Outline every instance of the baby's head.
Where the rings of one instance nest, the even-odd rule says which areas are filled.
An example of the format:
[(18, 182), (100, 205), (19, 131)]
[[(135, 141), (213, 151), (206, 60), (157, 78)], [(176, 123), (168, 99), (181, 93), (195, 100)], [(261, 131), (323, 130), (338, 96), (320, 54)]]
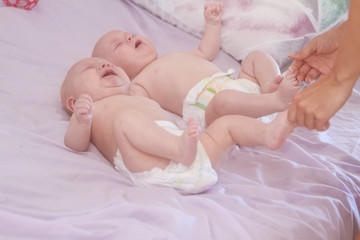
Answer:
[(99, 39), (94, 48), (92, 55), (94, 57), (100, 57), (105, 59), (113, 63), (118, 66), (122, 67), (127, 74), (132, 79), (139, 74), (142, 69), (152, 62), (157, 58), (157, 52), (155, 48), (151, 42), (146, 38), (141, 36), (137, 36), (131, 33), (117, 30), (114, 30), (107, 33)]
[(71, 115), (73, 111), (75, 102), (81, 94), (89, 94), (94, 101), (100, 100), (107, 97), (115, 95), (126, 95), (129, 93), (130, 81), (126, 73), (120, 68), (101, 58), (85, 58), (74, 64), (69, 70), (65, 78), (61, 88), (61, 97), (62, 103), (66, 111)]

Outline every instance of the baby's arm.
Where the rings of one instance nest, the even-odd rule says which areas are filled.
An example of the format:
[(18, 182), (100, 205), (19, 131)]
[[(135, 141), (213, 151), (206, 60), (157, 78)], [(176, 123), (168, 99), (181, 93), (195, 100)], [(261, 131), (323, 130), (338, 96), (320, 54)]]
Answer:
[(76, 151), (87, 151), (90, 144), (91, 129), (92, 117), (92, 98), (86, 94), (82, 94), (76, 101), (74, 107), (74, 112), (71, 117), (68, 130), (65, 135), (64, 141), (66, 146)]
[(206, 59), (212, 62), (216, 57), (219, 51), (221, 44), (221, 22), (223, 10), (223, 3), (205, 3), (204, 10), (204, 14), (206, 22), (204, 34), (198, 49), (191, 51), (190, 54), (198, 56)]

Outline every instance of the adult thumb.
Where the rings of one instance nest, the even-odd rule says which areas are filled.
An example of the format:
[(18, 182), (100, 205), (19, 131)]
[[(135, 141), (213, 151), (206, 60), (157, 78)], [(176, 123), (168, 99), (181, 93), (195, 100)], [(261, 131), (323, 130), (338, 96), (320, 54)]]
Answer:
[(314, 49), (309, 44), (302, 48), (302, 49), (295, 53), (292, 53), (288, 54), (288, 57), (294, 60), (303, 60), (310, 56), (310, 55), (314, 53)]

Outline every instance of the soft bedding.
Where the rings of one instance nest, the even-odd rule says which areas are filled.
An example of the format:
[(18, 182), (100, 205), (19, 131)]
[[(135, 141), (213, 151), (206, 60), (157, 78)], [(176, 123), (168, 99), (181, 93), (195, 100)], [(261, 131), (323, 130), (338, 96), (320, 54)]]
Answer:
[[(279, 64), (284, 71), (290, 62), (290, 60), (285, 53), (294, 52), (302, 46), (306, 41), (317, 33), (327, 30), (347, 18), (348, 0), (338, 0), (334, 1), (324, 0), (291, 0), (287, 1), (283, 0), (279, 1), (267, 0), (222, 0), (225, 7), (223, 17), (222, 40), (222, 49), (236, 59), (240, 61), (252, 50), (262, 50), (271, 54)], [(202, 36), (204, 28), (203, 8), (194, 6), (203, 6), (206, 0), (188, 0), (178, 1), (174, 0), (170, 1), (166, 0), (131, 0), (146, 9), (162, 19), (198, 37)]]
[[(76, 61), (90, 55), (94, 44), (101, 35), (113, 29), (120, 29), (147, 36), (156, 46), (160, 55), (177, 50), (188, 51), (197, 47), (200, 39), (162, 20), (130, 1), (110, 0), (105, 1), (93, 0), (41, 0), (32, 11), (6, 7), (0, 2), (0, 217), (0, 239), (185, 239), (304, 239), (351, 240), (358, 234), (360, 225), (360, 82), (356, 85), (348, 102), (331, 120), (331, 128), (324, 132), (309, 131), (298, 127), (280, 149), (272, 151), (262, 147), (252, 148), (235, 147), (229, 152), (219, 173), (219, 182), (202, 194), (184, 196), (169, 188), (145, 188), (135, 187), (115, 170), (93, 146), (85, 153), (74, 152), (64, 146), (63, 139), (68, 123), (69, 117), (62, 108), (59, 93), (61, 83), (69, 67)], [(241, 66), (233, 57), (221, 52), (215, 62), (225, 71), (229, 68), (239, 70)], [(191, 8), (201, 13), (202, 3), (194, 1)], [(273, 46), (285, 57), (287, 49), (280, 48), (281, 44)], [(287, 8), (300, 11), (297, 6), (281, 1)], [(285, 46), (294, 39), (282, 39)], [(247, 13), (243, 8), (238, 14)], [(322, 30), (314, 27), (315, 33)], [(313, 1), (302, 1), (309, 4)]]

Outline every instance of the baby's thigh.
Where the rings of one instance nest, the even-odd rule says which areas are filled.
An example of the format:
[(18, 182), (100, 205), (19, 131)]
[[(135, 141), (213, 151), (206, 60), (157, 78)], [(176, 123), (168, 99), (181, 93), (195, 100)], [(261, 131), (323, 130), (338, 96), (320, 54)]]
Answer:
[(128, 170), (134, 173), (139, 172), (149, 171), (154, 168), (159, 168), (163, 170), (169, 165), (170, 160), (164, 158), (149, 154), (138, 149), (133, 146), (134, 145), (128, 144), (124, 143), (126, 144), (122, 144), (120, 151), (123, 158), (124, 163)]
[[(245, 99), (245, 95), (241, 92), (237, 90), (225, 89), (227, 90), (222, 90), (215, 95), (211, 100), (206, 108), (205, 113), (205, 117), (206, 125), (208, 126), (216, 119), (224, 115), (234, 114), (236, 111), (236, 106), (235, 102), (240, 101), (244, 101)], [(238, 98), (240, 97), (241, 99)]]
[(252, 72), (250, 71), (252, 70), (251, 67), (242, 67), (242, 68), (239, 73), (237, 77), (239, 79), (246, 79), (255, 83), (255, 84), (259, 84), (259, 83)]

